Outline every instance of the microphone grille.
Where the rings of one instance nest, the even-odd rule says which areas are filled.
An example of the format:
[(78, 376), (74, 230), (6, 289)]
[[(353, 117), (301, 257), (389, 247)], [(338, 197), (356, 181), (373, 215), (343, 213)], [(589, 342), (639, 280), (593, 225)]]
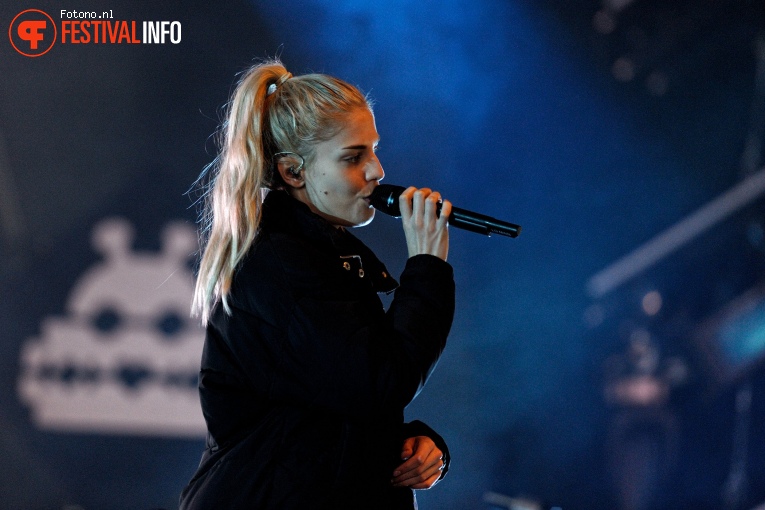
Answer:
[(386, 214), (396, 217), (400, 217), (401, 216), (398, 200), (399, 196), (405, 189), (404, 187), (390, 184), (379, 184), (373, 191), (370, 197), (371, 205), (376, 209)]

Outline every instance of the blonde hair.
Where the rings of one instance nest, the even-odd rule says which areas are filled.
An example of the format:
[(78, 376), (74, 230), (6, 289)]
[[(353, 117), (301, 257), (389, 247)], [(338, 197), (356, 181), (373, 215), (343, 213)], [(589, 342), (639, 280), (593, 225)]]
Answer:
[(283, 184), (278, 173), (273, 171), (273, 154), (282, 151), (295, 152), (303, 157), (308, 168), (314, 155), (314, 146), (317, 142), (330, 139), (341, 130), (346, 116), (359, 107), (372, 108), (371, 103), (357, 88), (339, 79), (321, 74), (311, 74), (293, 77), (277, 59), (255, 65), (243, 73), (229, 102), (225, 119), (219, 131), (220, 151), (215, 160), (205, 168), (197, 183), (201, 184), (204, 202), (200, 218), (200, 231), (203, 250), (192, 305), (192, 315), (200, 318), (206, 324), (216, 304), (220, 301), (226, 312), (232, 313), (227, 298), (230, 291), (234, 273), (257, 237), (261, 218), (264, 188), (280, 188)]

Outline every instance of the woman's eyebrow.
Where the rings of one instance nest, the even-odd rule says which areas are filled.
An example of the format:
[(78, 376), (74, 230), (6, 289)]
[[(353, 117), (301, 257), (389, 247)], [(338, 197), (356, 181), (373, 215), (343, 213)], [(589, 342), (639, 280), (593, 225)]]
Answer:
[[(356, 144), (358, 145), (353, 145), (344, 147), (340, 150), (365, 150), (368, 146), (365, 144)], [(379, 138), (373, 145), (373, 147), (379, 144)]]

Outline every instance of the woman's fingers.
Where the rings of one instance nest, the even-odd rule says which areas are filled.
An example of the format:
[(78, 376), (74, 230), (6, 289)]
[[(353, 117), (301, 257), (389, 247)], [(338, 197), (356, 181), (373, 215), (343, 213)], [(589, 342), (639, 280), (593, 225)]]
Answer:
[(428, 188), (419, 188), (409, 187), (400, 195), (399, 200), (402, 222), (406, 236), (410, 257), (419, 254), (431, 254), (446, 260), (448, 252), (448, 231), (447, 227), (448, 217), (451, 212), (451, 204), (447, 201), (443, 201), (439, 192), (435, 192)]
[(410, 486), (410, 488), (415, 489), (428, 489), (432, 487), (438, 480), (440, 476), (441, 472), (439, 469), (438, 471), (425, 481), (421, 483)]
[(394, 486), (409, 487), (415, 489), (423, 489), (430, 488), (440, 477), (444, 466), (443, 453), (435, 444), (432, 439), (426, 436), (419, 436), (406, 440), (403, 447), (407, 451), (412, 451), (412, 455), (396, 468), (392, 482)]
[[(424, 210), (424, 203), (426, 198), (431, 192), (431, 190), (427, 188), (421, 188), (409, 187), (399, 196), (399, 203), (402, 214), (402, 219), (405, 220), (413, 217), (418, 218), (422, 217)], [(405, 210), (408, 214), (405, 216)]]
[(441, 475), (444, 463), (439, 455), (425, 462), (415, 465), (412, 469), (404, 471), (397, 477), (392, 480), (394, 486), (408, 487), (416, 489), (429, 488), (438, 480)]

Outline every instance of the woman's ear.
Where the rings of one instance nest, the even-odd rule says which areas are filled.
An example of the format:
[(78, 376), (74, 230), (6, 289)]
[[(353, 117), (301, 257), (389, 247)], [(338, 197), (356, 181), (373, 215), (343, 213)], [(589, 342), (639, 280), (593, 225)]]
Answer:
[(293, 188), (301, 188), (305, 186), (305, 184), (302, 173), (304, 169), (303, 166), (303, 158), (296, 154), (290, 153), (283, 153), (277, 157), (276, 166), (278, 172), (284, 183)]

